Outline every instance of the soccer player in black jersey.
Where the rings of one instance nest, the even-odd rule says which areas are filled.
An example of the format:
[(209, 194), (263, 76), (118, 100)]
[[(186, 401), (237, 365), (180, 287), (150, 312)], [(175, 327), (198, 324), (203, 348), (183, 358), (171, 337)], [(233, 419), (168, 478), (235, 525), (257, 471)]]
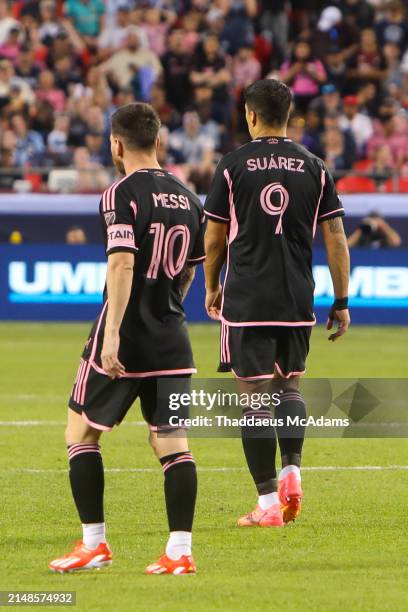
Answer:
[[(322, 161), (286, 137), (286, 128), (292, 97), (289, 88), (279, 80), (267, 79), (253, 83), (246, 91), (246, 117), (252, 141), (224, 157), (219, 163), (205, 206), (208, 222), (205, 241), (207, 258), (205, 265), (206, 289), (206, 308), (210, 317), (221, 321), (221, 371), (232, 370), (242, 390), (270, 390), (280, 392), (280, 403), (275, 410), (275, 418), (283, 420), (284, 426), (276, 428), (283, 466), (277, 482), (275, 465), (276, 435), (272, 426), (255, 432), (248, 427), (242, 427), (242, 441), (247, 462), (259, 495), (257, 508), (237, 521), (240, 526), (281, 526), (300, 514), (302, 494), (300, 469), (304, 427), (289, 427), (286, 416), (305, 418), (305, 406), (299, 390), (299, 378), (304, 372), (311, 330), (316, 321), (313, 311), (312, 243), (318, 224), (323, 233), (334, 290), (335, 300), (329, 313), (328, 330), (337, 322), (337, 329), (328, 338), (334, 341), (346, 332), (350, 322), (348, 307), (349, 254), (342, 221), (344, 209), (337, 195), (333, 179)], [(226, 269), (223, 289), (219, 278), (226, 259)]]
[(70, 400), (66, 433), (72, 493), (83, 527), (83, 538), (68, 555), (50, 562), (51, 570), (62, 572), (99, 567), (111, 564), (111, 551), (106, 543), (103, 500), (104, 474), (99, 439), (103, 431), (108, 431), (121, 422), (136, 398), (140, 398), (142, 413), (150, 429), (150, 443), (163, 468), (166, 505), (170, 532), (165, 554), (146, 569), (147, 573), (194, 574), (195, 567), (191, 552), (191, 535), (197, 487), (195, 464), (184, 431), (170, 428), (168, 402), (160, 401), (157, 381), (163, 377), (178, 377), (176, 382), (185, 387), (195, 369), (182, 303), (194, 276), (194, 266), (204, 260), (204, 217), (199, 199), (170, 173), (161, 169), (156, 158), (160, 121), (152, 106), (136, 103), (119, 108), (112, 117), (111, 145), (113, 160), (123, 177), (106, 190), (101, 200), (100, 211), (108, 260), (106, 285), (102, 310), (92, 329), (84, 350)]

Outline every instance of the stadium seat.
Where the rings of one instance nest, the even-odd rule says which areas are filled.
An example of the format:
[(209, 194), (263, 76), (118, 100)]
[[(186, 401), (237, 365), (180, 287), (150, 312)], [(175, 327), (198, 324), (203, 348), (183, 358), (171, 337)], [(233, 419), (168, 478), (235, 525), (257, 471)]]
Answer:
[(357, 177), (351, 176), (349, 177), (344, 177), (338, 180), (337, 185), (337, 190), (341, 193), (373, 193), (377, 192), (377, 188), (375, 183), (372, 179), (365, 177)]
[(67, 193), (72, 192), (74, 188), (78, 178), (78, 173), (76, 169), (52, 169), (49, 175), (48, 182), (48, 187), (49, 191), (54, 192), (60, 192)]
[(386, 193), (408, 193), (408, 177), (400, 177), (396, 179), (391, 178), (387, 180), (384, 184), (383, 188)]
[(354, 163), (353, 168), (355, 170), (360, 172), (364, 172), (368, 170), (369, 170), (372, 165), (372, 161), (368, 159), (363, 159)]

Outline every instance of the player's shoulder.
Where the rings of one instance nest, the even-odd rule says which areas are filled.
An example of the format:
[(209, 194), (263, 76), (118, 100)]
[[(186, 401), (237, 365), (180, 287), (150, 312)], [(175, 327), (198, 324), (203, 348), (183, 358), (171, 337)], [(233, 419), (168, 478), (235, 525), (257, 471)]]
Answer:
[(182, 180), (171, 172), (167, 172), (167, 176), (169, 181), (173, 185), (186, 196), (188, 197), (190, 203), (202, 213), (202, 204), (200, 199), (198, 195), (191, 190)]
[(218, 167), (221, 169), (228, 169), (232, 167), (236, 164), (241, 162), (243, 158), (246, 158), (247, 153), (250, 153), (252, 141), (239, 146), (237, 149), (227, 153), (223, 156), (219, 162)]

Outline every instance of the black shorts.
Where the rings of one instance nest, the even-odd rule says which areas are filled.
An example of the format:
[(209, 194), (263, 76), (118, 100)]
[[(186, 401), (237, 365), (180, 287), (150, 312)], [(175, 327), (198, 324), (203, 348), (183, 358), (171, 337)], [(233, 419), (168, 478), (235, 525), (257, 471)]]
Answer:
[[(170, 418), (174, 414), (169, 408), (169, 399), (160, 394), (159, 386), (160, 380), (172, 378), (172, 392), (185, 393), (190, 391), (191, 377), (187, 375), (176, 377), (153, 377), (135, 378), (127, 377), (112, 380), (106, 375), (99, 372), (87, 361), (82, 358), (69, 402), (69, 407), (82, 416), (88, 424), (98, 430), (109, 431), (116, 425), (120, 424), (136, 399), (140, 397), (141, 409), (144, 418), (152, 431), (164, 431), (172, 429)], [(182, 407), (177, 411), (177, 417), (188, 418), (188, 407)]]
[(232, 371), (237, 378), (243, 379), (272, 378), (277, 374), (281, 377), (288, 378), (305, 373), (305, 364), (309, 349), (309, 341), (312, 327), (256, 326), (233, 327), (221, 324), (221, 357), (219, 371)]

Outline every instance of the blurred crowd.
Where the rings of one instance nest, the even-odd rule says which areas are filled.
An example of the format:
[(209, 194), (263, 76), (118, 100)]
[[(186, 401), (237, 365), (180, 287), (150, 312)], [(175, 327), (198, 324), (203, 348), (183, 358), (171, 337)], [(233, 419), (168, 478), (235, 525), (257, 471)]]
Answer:
[(323, 158), (337, 177), (352, 169), (367, 174), (380, 186), (394, 173), (408, 177), (408, 41), (407, 0), (347, 0), (326, 2), (318, 0), (60, 0), (0, 0), (0, 189), (100, 192), (112, 179), (109, 143), (109, 123), (112, 112), (120, 105), (137, 100), (150, 101), (162, 119), (160, 158), (162, 165), (205, 194), (219, 157), (248, 139), (243, 113), (243, 89), (260, 77), (281, 78), (293, 89), (294, 103), (289, 125), (289, 136)]

